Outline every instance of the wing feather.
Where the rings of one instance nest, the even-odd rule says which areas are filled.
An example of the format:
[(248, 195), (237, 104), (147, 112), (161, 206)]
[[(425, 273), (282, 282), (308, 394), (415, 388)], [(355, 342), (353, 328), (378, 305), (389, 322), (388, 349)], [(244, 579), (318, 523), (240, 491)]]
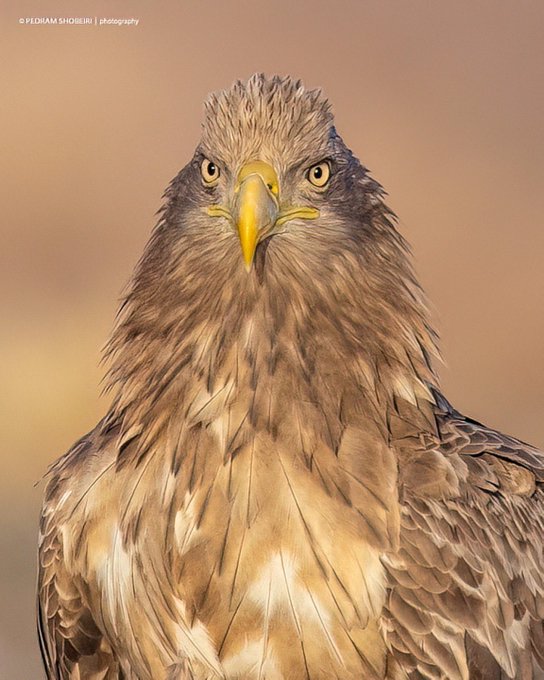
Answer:
[[(462, 416), (436, 392), (436, 435), (435, 439), (413, 436), (398, 441), (402, 502), (400, 551), (385, 558), (391, 586), (387, 601), (384, 626), (393, 657), (409, 678), (440, 678), (446, 680), (518, 678), (522, 680), (544, 677), (544, 577), (543, 573), (544, 507), (544, 453), (533, 447)], [(408, 405), (402, 416), (403, 422), (410, 421)], [(439, 676), (429, 668), (441, 668)]]
[(77, 680), (82, 677), (88, 680), (121, 680), (125, 677), (110, 647), (85, 604), (82, 587), (77, 583), (66, 567), (61, 526), (66, 519), (63, 515), (63, 499), (69, 491), (64, 482), (69, 475), (75, 459), (88, 448), (90, 442), (84, 439), (77, 443), (69, 453), (58, 461), (52, 471), (53, 475), (47, 487), (40, 524), (40, 538), (38, 558), (37, 624), (40, 648), (48, 680)]

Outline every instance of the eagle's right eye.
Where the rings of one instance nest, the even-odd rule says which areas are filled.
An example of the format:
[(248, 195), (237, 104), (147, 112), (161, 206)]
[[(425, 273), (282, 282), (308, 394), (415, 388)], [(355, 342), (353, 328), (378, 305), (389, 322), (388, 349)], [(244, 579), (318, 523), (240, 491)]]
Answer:
[(203, 159), (201, 166), (201, 174), (203, 179), (205, 183), (210, 184), (214, 182), (219, 178), (220, 174), (220, 170), (218, 166), (212, 161), (208, 159)]

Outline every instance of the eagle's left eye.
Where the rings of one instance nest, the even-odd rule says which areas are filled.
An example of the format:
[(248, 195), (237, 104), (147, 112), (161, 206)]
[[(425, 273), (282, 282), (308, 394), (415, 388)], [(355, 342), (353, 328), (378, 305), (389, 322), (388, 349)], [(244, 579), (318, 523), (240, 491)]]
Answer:
[(330, 165), (326, 160), (321, 163), (311, 166), (308, 171), (307, 177), (310, 183), (316, 187), (321, 188), (325, 186), (329, 180), (331, 174)]
[(218, 166), (212, 161), (208, 159), (203, 159), (201, 166), (201, 174), (204, 181), (208, 184), (215, 182), (220, 176), (220, 170)]

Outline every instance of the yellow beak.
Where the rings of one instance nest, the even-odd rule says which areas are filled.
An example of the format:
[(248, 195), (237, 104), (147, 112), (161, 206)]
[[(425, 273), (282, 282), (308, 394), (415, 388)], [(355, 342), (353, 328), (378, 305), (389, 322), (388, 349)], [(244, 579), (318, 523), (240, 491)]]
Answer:
[(271, 165), (263, 161), (253, 161), (243, 166), (238, 174), (234, 188), (232, 211), (220, 204), (211, 205), (205, 208), (208, 215), (228, 219), (238, 231), (245, 267), (250, 272), (256, 248), (260, 240), (272, 233), (273, 229), (297, 218), (311, 220), (318, 218), (320, 214), (319, 209), (309, 206), (289, 206), (280, 211), (279, 200), (279, 184), (276, 172)]
[(274, 227), (279, 214), (278, 195), (279, 191), (278, 180), (275, 170), (271, 165), (262, 161), (254, 161), (247, 164), (240, 170), (234, 190), (235, 194), (233, 210), (233, 220), (239, 235), (246, 271), (250, 271), (258, 242)]

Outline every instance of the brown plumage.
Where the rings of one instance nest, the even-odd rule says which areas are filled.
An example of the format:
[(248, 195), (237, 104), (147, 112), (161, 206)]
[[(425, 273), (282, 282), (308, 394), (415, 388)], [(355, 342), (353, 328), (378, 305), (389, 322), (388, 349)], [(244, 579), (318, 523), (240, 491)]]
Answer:
[(113, 405), (104, 419), (51, 468), (41, 522), (38, 621), (41, 646), (49, 679), (201, 680), (230, 679), (526, 679), (544, 677), (543, 452), (461, 416), (441, 395), (430, 361), (437, 353), (423, 298), (380, 188), (337, 135), (327, 101), (291, 79), (256, 76), (208, 99), (202, 139), (193, 158), (169, 186), (161, 219), (139, 264), (108, 348)]

